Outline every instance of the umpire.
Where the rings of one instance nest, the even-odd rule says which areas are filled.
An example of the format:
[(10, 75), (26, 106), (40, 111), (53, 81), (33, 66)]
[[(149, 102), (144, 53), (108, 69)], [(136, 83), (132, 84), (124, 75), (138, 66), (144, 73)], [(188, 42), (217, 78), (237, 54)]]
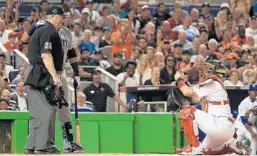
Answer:
[(52, 6), (47, 10), (46, 15), (46, 24), (35, 30), (29, 41), (28, 52), (28, 56), (30, 64), (26, 71), (25, 76), (25, 83), (27, 91), (28, 97), (28, 107), (30, 115), (29, 126), (29, 134), (26, 141), (25, 148), (25, 154), (48, 154), (61, 153), (55, 146), (54, 139), (55, 141), (55, 122), (57, 107), (49, 102), (44, 93), (44, 89), (51, 83), (58, 88), (62, 86), (59, 75), (63, 68), (63, 59), (64, 55), (60, 38), (57, 31), (62, 25), (64, 12), (61, 7), (56, 6)]

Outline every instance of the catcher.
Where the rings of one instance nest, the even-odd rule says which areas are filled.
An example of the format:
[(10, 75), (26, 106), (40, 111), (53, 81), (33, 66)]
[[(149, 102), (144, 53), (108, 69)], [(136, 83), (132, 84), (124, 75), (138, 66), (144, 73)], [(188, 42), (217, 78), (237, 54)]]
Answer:
[[(236, 141), (233, 137), (235, 133), (234, 119), (232, 118), (230, 106), (228, 96), (225, 88), (221, 79), (219, 75), (222, 70), (221, 66), (219, 62), (215, 62), (214, 61), (215, 65), (205, 63), (205, 68), (203, 68), (205, 74), (201, 77), (202, 81), (197, 85), (192, 88), (188, 86), (182, 78), (179, 78), (176, 83), (177, 86), (184, 96), (192, 98), (192, 101), (197, 101), (201, 103), (202, 108), (207, 111), (200, 110), (193, 106), (188, 105), (184, 105), (180, 111), (180, 118), (182, 126), (183, 126), (185, 135), (188, 141), (189, 145), (179, 150), (179, 154), (211, 154), (215, 155), (220, 154), (234, 153), (241, 154), (249, 154), (249, 148)], [(202, 130), (206, 135), (206, 136), (201, 144), (197, 137), (198, 133), (198, 128)]]

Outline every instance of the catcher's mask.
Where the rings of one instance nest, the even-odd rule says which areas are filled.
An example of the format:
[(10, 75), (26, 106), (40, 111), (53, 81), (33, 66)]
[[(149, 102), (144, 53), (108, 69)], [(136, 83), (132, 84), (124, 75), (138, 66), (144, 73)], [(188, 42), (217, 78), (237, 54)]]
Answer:
[(225, 74), (226, 72), (226, 70), (222, 63), (218, 60), (213, 60), (206, 62), (202, 70), (203, 70), (204, 75), (203, 76), (202, 80), (204, 81), (210, 78), (210, 76), (214, 74), (217, 75), (221, 76)]
[(64, 101), (64, 89), (63, 91), (62, 87), (56, 88), (58, 87), (56, 87), (52, 84), (48, 85), (44, 88), (44, 93), (46, 97), (46, 99), (51, 103), (49, 104), (57, 105), (62, 102), (63, 99)]

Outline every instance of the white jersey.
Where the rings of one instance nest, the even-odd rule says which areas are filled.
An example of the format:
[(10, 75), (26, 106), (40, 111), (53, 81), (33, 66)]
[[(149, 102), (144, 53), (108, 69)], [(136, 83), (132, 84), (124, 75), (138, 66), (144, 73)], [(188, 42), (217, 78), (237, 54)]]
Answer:
[[(248, 110), (253, 108), (257, 106), (257, 101), (256, 99), (253, 103), (250, 99), (249, 96), (247, 97), (242, 101), (238, 107), (238, 115), (237, 119), (241, 124), (241, 116), (245, 116), (245, 114)], [(252, 119), (254, 118), (250, 116), (248, 120), (250, 124), (251, 123), (253, 124), (255, 120)]]
[(59, 30), (59, 35), (62, 42), (62, 46), (64, 51), (64, 61), (63, 59), (64, 64), (66, 63), (68, 51), (72, 49), (73, 48), (72, 35), (70, 30), (66, 27), (62, 26)]
[(194, 89), (194, 90), (200, 98), (201, 98), (205, 97), (208, 102), (208, 114), (211, 114), (215, 116), (224, 116), (231, 117), (232, 115), (231, 113), (231, 109), (229, 104), (213, 105), (212, 102), (216, 101), (220, 102), (229, 101), (227, 92), (220, 83), (211, 79), (209, 79), (208, 82), (200, 86), (198, 85), (192, 88)]

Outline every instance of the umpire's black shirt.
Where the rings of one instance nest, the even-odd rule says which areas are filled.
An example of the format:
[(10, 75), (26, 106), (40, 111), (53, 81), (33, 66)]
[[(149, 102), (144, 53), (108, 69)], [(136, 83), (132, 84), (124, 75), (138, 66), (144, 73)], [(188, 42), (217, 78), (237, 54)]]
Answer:
[(98, 87), (96, 86), (92, 83), (87, 87), (83, 91), (87, 98), (87, 101), (89, 101), (93, 103), (97, 112), (105, 112), (106, 110), (107, 97), (114, 97), (115, 95), (115, 94), (112, 89), (108, 84), (104, 83), (100, 83)]
[(48, 22), (46, 22), (45, 25), (40, 27), (36, 29), (31, 37), (30, 37), (28, 49), (28, 54), (29, 62), (32, 64), (43, 64), (43, 61), (41, 57), (41, 54), (45, 52), (49, 52), (52, 54), (55, 68), (56, 70), (61, 71), (63, 68), (63, 61), (64, 53), (62, 47), (61, 41), (58, 33), (54, 25)]

